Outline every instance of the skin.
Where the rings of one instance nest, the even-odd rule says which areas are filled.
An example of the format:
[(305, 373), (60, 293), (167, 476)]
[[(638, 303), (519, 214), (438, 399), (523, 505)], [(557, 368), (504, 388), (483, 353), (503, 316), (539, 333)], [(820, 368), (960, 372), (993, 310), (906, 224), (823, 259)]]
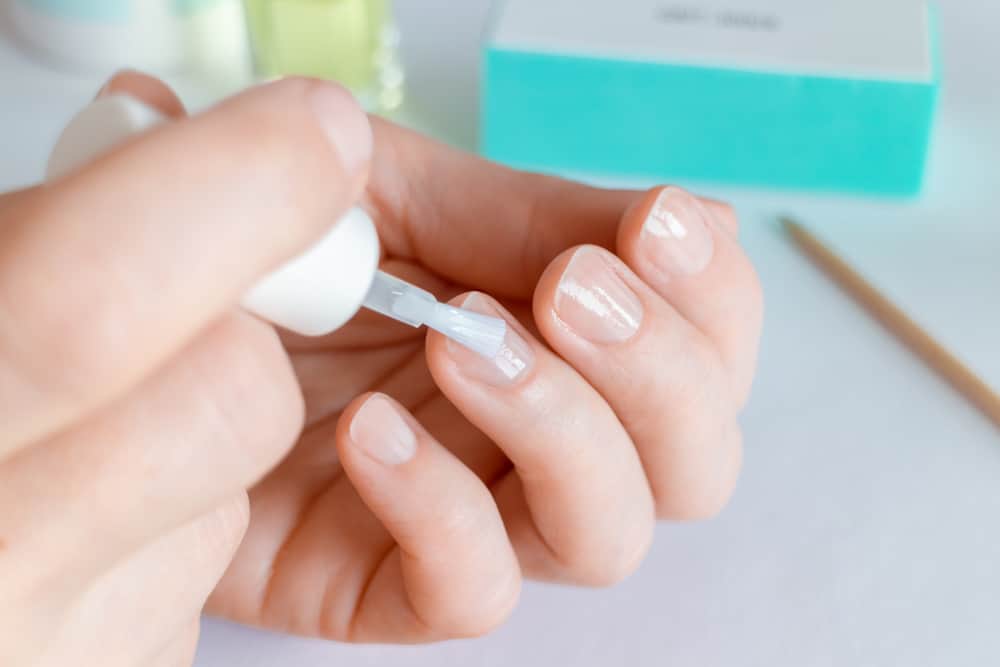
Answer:
[[(671, 276), (649, 260), (643, 226), (663, 192), (605, 191), (495, 166), (374, 118), (360, 162), (337, 150), (322, 130), (364, 136), (369, 122), (344, 93), (325, 83), (292, 79), (249, 92), (189, 119), (175, 95), (154, 79), (125, 72), (101, 92), (126, 92), (160, 108), (178, 121), (141, 137), (59, 182), (0, 197), (0, 600), (0, 664), (191, 664), (202, 610), (266, 628), (345, 641), (411, 643), (480, 635), (498, 626), (514, 608), (523, 578), (590, 586), (613, 585), (635, 571), (649, 547), (656, 519), (695, 520), (718, 514), (734, 490), (742, 458), (738, 416), (750, 392), (763, 311), (759, 283), (737, 240), (736, 218), (725, 204), (685, 196), (705, 214), (714, 251), (694, 275)], [(452, 300), (503, 315), (533, 361), (515, 381), (500, 387), (478, 380), (493, 362), (454, 348), (447, 341), (364, 313), (332, 336), (310, 340), (279, 332), (235, 306), (253, 280), (303, 249), (358, 199), (378, 221), (387, 270)], [(582, 246), (637, 295), (642, 322), (628, 339), (604, 345), (585, 339), (559, 314), (560, 282)], [(387, 443), (389, 419), (359, 426), (372, 400), (411, 431), (414, 447), (402, 461), (387, 465), (365, 447)], [(317, 88), (325, 88), (325, 126), (302, 109)]]

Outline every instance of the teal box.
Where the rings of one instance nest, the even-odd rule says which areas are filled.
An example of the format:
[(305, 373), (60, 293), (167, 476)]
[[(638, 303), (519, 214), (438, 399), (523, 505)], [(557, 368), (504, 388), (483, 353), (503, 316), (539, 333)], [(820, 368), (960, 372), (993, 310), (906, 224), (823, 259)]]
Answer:
[(940, 71), (936, 51), (934, 11), (926, 4), (912, 0), (805, 2), (801, 0), (737, 0), (673, 4), (649, 0), (603, 3), (592, 0), (507, 0), (496, 7), (483, 50), (481, 148), (487, 157), (519, 167), (565, 172), (910, 197), (921, 190), (939, 91)]

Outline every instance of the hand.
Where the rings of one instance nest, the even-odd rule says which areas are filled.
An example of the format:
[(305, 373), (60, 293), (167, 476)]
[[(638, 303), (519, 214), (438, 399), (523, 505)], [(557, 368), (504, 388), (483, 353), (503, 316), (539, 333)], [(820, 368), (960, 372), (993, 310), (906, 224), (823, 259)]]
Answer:
[(374, 118), (375, 154), (363, 203), (378, 223), (386, 255), (383, 268), (466, 306), (507, 318), (512, 331), (501, 359), (485, 360), (442, 340), (363, 312), (350, 326), (322, 340), (283, 336), (306, 398), (306, 430), (291, 455), (250, 494), (252, 523), (233, 564), (209, 602), (208, 610), (252, 625), (345, 641), (420, 642), (482, 634), (499, 625), (516, 603), (522, 577), (590, 586), (614, 585), (638, 567), (651, 542), (655, 519), (688, 520), (709, 518), (725, 507), (741, 467), (741, 433), (736, 419), (751, 389), (763, 311), (759, 280), (737, 240), (737, 221), (731, 208), (666, 187), (646, 193), (598, 190), (566, 181), (512, 171), (456, 151)]
[[(233, 307), (257, 278), (308, 246), (363, 193), (372, 146), (368, 120), (347, 93), (330, 85), (290, 80), (250, 91), (199, 117), (159, 129), (55, 183), (0, 197), (0, 665), (190, 665), (202, 607), (230, 562), (247, 528), (249, 506), (246, 492), (286, 455), (301, 432), (304, 410), (300, 387), (275, 330)], [(112, 81), (172, 114), (181, 111), (176, 99), (157, 82), (132, 74)]]
[[(136, 263), (113, 272), (128, 289), (76, 286), (75, 294), (108, 294), (96, 321), (81, 302), (38, 309), (35, 297), (22, 297), (58, 354), (37, 333), (28, 337), (43, 379), (77, 378), (59, 393), (28, 392), (17, 410), (0, 407), (1, 424), (11, 424), (18, 451), (0, 467), (0, 507), (17, 498), (25, 510), (14, 523), (0, 518), (0, 536), (12, 535), (0, 563), (0, 591), (7, 591), (11, 557), (92, 546), (82, 540), (98, 529), (123, 564), (165, 543), (151, 560), (161, 575), (137, 600), (188, 591), (178, 627), (195, 628), (198, 601), (220, 566), (197, 568), (198, 557), (217, 552), (223, 562), (244, 528), (231, 508), (208, 515), (233, 529), (206, 550), (203, 530), (182, 538), (183, 548), (155, 538), (228, 496), (252, 484), (278, 460), (282, 463), (252, 488), (250, 529), (210, 602), (209, 609), (244, 622), (353, 641), (422, 641), (478, 634), (498, 624), (514, 605), (522, 576), (589, 585), (613, 584), (637, 566), (650, 542), (654, 518), (692, 519), (717, 513), (733, 488), (741, 457), (736, 415), (749, 392), (761, 315), (759, 286), (735, 239), (735, 220), (728, 208), (669, 189), (646, 193), (601, 191), (548, 178), (518, 174), (448, 150), (386, 123), (374, 121), (375, 156), (363, 201), (379, 222), (388, 270), (478, 309), (506, 314), (513, 330), (502, 359), (481, 360), (432, 335), (426, 347), (420, 334), (367, 314), (323, 341), (283, 337), (306, 402), (305, 431), (290, 455), (284, 455), (299, 426), (298, 391), (265, 326), (234, 313), (205, 329), (259, 273), (299, 247), (351, 201), (362, 182), (315, 137), (316, 126), (300, 117), (301, 100), (277, 99), (301, 83), (284, 83), (142, 139), (43, 195), (69, 191), (106, 200), (133, 212), (163, 195), (141, 163), (170, 174), (180, 196), (141, 226), (151, 235), (186, 226), (164, 241), (104, 248), (102, 256)], [(59, 601), (38, 605), (38, 590), (59, 591), (80, 611), (80, 590), (121, 591), (128, 580), (104, 575), (95, 586), (86, 569), (52, 557), (39, 582), (17, 583), (29, 609), (62, 609)], [(148, 80), (128, 77), (115, 83), (179, 116), (177, 100)], [(84, 344), (66, 346), (51, 314), (88, 327)], [(44, 198), (37, 192), (14, 195), (0, 215)], [(191, 639), (175, 632), (164, 650), (181, 656)], [(460, 296), (469, 286), (502, 296), (506, 309), (483, 295)], [(177, 365), (189, 371), (176, 381), (159, 380)], [(115, 599), (115, 611), (127, 620), (135, 609)], [(123, 378), (123, 361), (146, 361)], [(80, 222), (81, 233), (103, 217), (92, 215)], [(190, 145), (202, 146), (201, 160), (190, 160)], [(663, 224), (641, 230), (650, 213)], [(139, 251), (161, 253), (159, 264)], [(193, 307), (200, 319), (178, 315)]]

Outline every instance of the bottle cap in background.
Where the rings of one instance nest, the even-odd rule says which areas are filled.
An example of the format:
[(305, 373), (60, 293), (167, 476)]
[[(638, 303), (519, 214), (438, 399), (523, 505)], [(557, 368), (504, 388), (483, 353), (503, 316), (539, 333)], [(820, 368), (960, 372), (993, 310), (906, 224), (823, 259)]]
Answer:
[(12, 0), (10, 10), (14, 25), (27, 42), (54, 64), (72, 70), (101, 72), (130, 67), (161, 75), (179, 71), (190, 72), (224, 80), (249, 79), (251, 64), (242, 0)]

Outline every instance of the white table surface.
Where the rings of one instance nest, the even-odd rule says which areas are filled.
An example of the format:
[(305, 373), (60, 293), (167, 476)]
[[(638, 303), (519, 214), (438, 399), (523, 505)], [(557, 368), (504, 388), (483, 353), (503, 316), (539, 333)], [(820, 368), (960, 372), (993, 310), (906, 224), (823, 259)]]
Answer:
[[(1000, 663), (1000, 433), (925, 369), (805, 262), (765, 220), (776, 211), (790, 211), (814, 226), (1000, 388), (1000, 225), (994, 201), (1000, 174), (1000, 4), (981, 0), (941, 0), (946, 84), (927, 194), (920, 202), (907, 204), (701, 188), (734, 201), (744, 215), (746, 244), (758, 265), (770, 301), (758, 386), (744, 421), (747, 437), (746, 470), (733, 504), (718, 521), (701, 525), (663, 525), (647, 564), (632, 579), (614, 590), (589, 591), (529, 584), (510, 623), (485, 639), (420, 648), (354, 647), (273, 635), (213, 620), (206, 620), (197, 667), (285, 665), (550, 666), (661, 665), (734, 666), (966, 666)], [(411, 109), (423, 126), (462, 146), (474, 146), (478, 38), (488, 0), (399, 0), (412, 84)], [(71, 77), (36, 66), (8, 43), (0, 43), (0, 190), (36, 180), (55, 134), (99, 85), (98, 77)]]

